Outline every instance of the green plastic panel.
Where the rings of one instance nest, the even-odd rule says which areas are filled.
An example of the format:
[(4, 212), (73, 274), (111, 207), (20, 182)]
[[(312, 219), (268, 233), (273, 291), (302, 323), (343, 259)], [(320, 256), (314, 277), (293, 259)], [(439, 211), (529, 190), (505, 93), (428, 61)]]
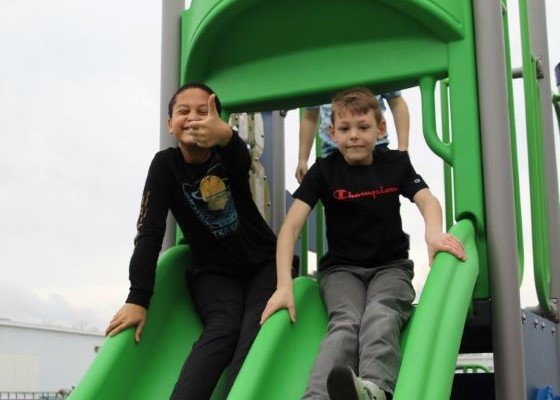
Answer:
[(455, 1), (403, 0), (399, 1), (379, 0), (285, 0), (281, 1), (259, 0), (195, 1), (183, 15), (183, 30), (181, 80), (205, 81), (219, 93), (226, 109), (247, 111), (295, 108), (302, 105), (321, 104), (328, 100), (333, 91), (353, 85), (369, 85), (379, 92), (416, 85), (418, 76), (429, 75), (445, 77), (447, 69), (446, 43), (460, 39), (464, 32), (462, 4)]

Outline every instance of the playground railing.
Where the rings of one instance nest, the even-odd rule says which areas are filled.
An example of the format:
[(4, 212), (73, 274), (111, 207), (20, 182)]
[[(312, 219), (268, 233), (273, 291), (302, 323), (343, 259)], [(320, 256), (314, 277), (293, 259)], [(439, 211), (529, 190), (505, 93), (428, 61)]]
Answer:
[(491, 371), (485, 366), (478, 364), (457, 364), (455, 368), (456, 373), (490, 373), (493, 371)]
[(67, 398), (69, 392), (65, 392), (57, 391), (59, 392), (49, 391), (0, 391), (0, 400), (63, 400)]
[(549, 229), (548, 202), (546, 195), (547, 189), (544, 154), (544, 133), (540, 112), (540, 103), (539, 88), (537, 84), (537, 78), (538, 63), (531, 50), (528, 10), (527, 0), (520, 0), (520, 21), (523, 68), (523, 78), (525, 94), (526, 126), (530, 190), (530, 200), (531, 204), (534, 277), (539, 305), (542, 314), (550, 316), (554, 313), (552, 304), (550, 300), (550, 285), (551, 275), (550, 244), (548, 236)]

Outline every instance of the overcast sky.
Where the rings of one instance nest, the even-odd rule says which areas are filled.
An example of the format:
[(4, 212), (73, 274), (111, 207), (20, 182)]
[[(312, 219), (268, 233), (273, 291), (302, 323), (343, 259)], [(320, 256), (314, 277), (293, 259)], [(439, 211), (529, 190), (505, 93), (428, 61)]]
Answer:
[[(161, 7), (160, 1), (104, 0), (0, 0), (0, 252), (0, 317), (23, 322), (42, 323), (87, 329), (101, 330), (125, 299), (128, 288), (128, 262), (131, 254), (142, 188), (149, 163), (159, 144), (159, 110)], [(416, 166), (437, 194), (441, 194), (440, 161), (428, 151), (422, 140), (417, 90), (403, 92), (410, 106), (413, 125), (411, 132), (411, 156)], [(413, 253), (417, 266), (417, 287), (421, 287), (426, 261), (418, 213), (405, 206), (407, 228), (413, 239)], [(560, 59), (558, 22), (548, 18), (549, 34), (551, 69)], [(295, 115), (291, 114), (286, 122), (286, 139), (293, 143), (297, 136)], [(293, 188), (294, 153), (287, 158), (287, 188)], [(546, 0), (549, 16), (560, 16), (559, 1)], [(529, 304), (535, 301), (530, 288), (522, 298)], [(520, 65), (520, 56), (514, 52), (514, 65)], [(512, 18), (510, 25), (515, 31), (517, 22)], [(521, 137), (525, 127), (519, 126), (518, 131)]]

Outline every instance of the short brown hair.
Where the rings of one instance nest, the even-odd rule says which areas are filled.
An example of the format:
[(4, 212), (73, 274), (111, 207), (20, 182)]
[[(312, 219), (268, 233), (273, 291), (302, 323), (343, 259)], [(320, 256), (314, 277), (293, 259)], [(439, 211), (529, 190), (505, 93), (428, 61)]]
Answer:
[(333, 125), (335, 121), (335, 113), (343, 111), (349, 111), (353, 114), (366, 114), (371, 110), (373, 110), (377, 124), (383, 120), (383, 114), (378, 101), (374, 94), (368, 89), (364, 87), (357, 87), (340, 91), (333, 97), (331, 107), (332, 105), (331, 120)]

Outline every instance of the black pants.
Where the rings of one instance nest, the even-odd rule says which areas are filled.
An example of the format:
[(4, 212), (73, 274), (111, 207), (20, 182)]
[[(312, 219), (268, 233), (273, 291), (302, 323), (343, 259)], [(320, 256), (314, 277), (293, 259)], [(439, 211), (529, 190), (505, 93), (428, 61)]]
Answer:
[(171, 396), (171, 400), (208, 400), (225, 368), (230, 365), (225, 394), (229, 392), (260, 327), (259, 323), (262, 312), (268, 300), (276, 288), (276, 269), (273, 261), (251, 277), (246, 278), (234, 277), (217, 274), (203, 274), (189, 281), (189, 285), (194, 305), (202, 321), (203, 331), (200, 337), (194, 345), (183, 367)]

